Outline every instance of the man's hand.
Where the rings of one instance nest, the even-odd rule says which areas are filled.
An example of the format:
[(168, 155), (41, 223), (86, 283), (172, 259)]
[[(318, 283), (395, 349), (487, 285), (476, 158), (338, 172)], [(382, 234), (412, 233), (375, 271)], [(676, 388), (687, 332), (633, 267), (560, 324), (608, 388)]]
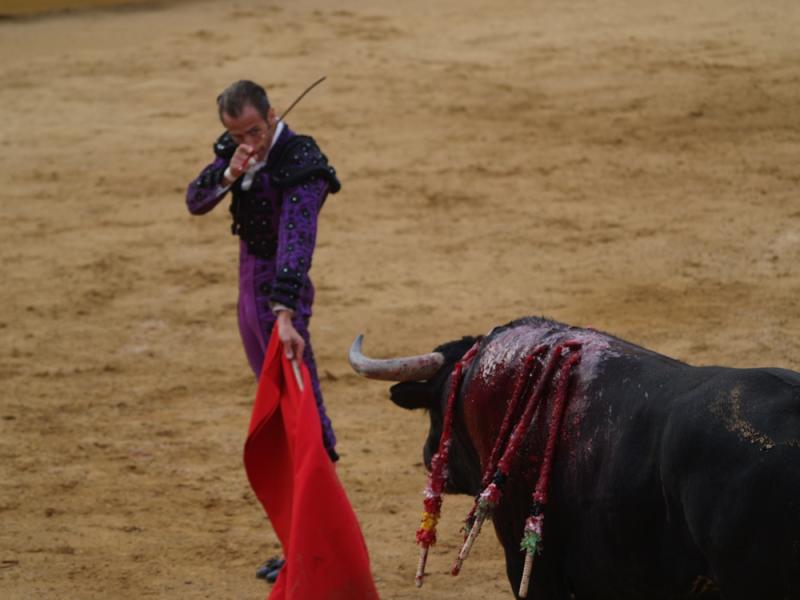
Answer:
[(236, 181), (246, 171), (249, 160), (253, 156), (255, 149), (251, 146), (247, 144), (240, 144), (236, 149), (234, 154), (231, 159), (225, 174), (226, 184), (230, 185)]
[(289, 360), (295, 359), (302, 360), (305, 346), (305, 342), (293, 325), (291, 321), (291, 311), (287, 310), (283, 310), (278, 313), (277, 319), (279, 339), (283, 345), (285, 354)]

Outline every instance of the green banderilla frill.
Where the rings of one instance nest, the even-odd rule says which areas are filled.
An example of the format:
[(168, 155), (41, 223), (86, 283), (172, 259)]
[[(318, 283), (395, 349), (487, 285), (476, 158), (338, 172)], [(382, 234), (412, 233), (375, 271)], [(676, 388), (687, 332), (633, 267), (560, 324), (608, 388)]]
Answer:
[(525, 562), (521, 579), (518, 596), (526, 599), (533, 566), (533, 561), (537, 553), (541, 553), (542, 549), (543, 527), (544, 517), (542, 513), (529, 517), (526, 522), (520, 546), (526, 553)]
[(525, 551), (534, 556), (540, 549), (540, 543), (543, 537), (538, 532), (532, 531), (527, 531), (523, 536), (520, 546), (521, 550)]

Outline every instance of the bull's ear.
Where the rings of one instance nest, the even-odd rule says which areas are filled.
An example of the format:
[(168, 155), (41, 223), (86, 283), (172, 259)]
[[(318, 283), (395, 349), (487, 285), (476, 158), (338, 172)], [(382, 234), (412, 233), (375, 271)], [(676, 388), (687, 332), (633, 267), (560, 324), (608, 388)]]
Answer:
[(432, 386), (429, 382), (419, 382), (414, 381), (395, 384), (390, 389), (390, 397), (393, 403), (403, 408), (410, 410), (424, 408), (429, 410), (433, 403)]

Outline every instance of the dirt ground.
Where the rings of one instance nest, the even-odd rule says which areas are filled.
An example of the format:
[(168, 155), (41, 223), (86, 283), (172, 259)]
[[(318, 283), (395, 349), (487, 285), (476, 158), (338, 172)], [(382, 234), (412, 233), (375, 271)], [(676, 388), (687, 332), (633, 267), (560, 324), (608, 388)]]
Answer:
[[(800, 368), (800, 104), (800, 5), (794, 0), (732, 0), (641, 2), (634, 0), (337, 2), (235, 0), (90, 10), (0, 22), (0, 180), (2, 184), (0, 299), (0, 596), (5, 599), (261, 598), (269, 591), (253, 569), (279, 547), (246, 482), (241, 455), (255, 385), (242, 352), (235, 320), (237, 247), (224, 205), (202, 219), (189, 216), (184, 205), (185, 186), (211, 157), (210, 145), (219, 133), (213, 98), (231, 80), (250, 77), (266, 84), (279, 111), (319, 75), (329, 77), (287, 119), (294, 129), (314, 134), (340, 173), (345, 188), (324, 206), (313, 273), (318, 292), (312, 328), (327, 403), (340, 440), (340, 474), (361, 521), (379, 590), (385, 599), (462, 599), (511, 598), (498, 545), (487, 529), (458, 579), (448, 576), (469, 499), (448, 497), (426, 587), (413, 588), (426, 417), (391, 406), (385, 384), (357, 379), (345, 361), (354, 335), (366, 333), (365, 351), (380, 356), (428, 351), (439, 343), (527, 315), (545, 315), (577, 325), (592, 326), (692, 363)], [(14, 3), (0, 2), (0, 14), (14, 12)]]

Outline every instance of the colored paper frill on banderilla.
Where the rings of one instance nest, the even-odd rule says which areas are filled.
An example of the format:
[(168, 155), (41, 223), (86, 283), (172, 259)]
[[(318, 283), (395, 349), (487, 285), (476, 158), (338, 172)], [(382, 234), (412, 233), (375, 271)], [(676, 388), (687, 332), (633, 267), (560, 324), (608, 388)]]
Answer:
[(378, 600), (378, 595), (371, 575), (368, 554), (357, 519), (322, 442), (322, 432), (308, 371), (305, 366), (300, 367), (304, 385), (301, 393), (289, 360), (285, 356), (277, 331), (273, 331), (264, 361), (244, 452), (245, 467), (251, 486), (265, 510), (282, 545), (286, 563), (268, 597), (272, 600)]

